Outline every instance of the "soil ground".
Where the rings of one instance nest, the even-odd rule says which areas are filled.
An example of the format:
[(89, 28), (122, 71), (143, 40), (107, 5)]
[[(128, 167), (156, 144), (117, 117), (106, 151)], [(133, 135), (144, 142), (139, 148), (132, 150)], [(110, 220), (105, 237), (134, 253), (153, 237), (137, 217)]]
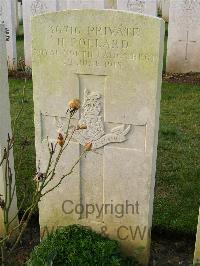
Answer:
[(155, 233), (152, 236), (151, 255), (150, 266), (180, 266), (178, 265), (187, 266), (192, 265), (193, 256), (194, 250), (194, 246), (195, 240), (191, 238), (177, 237), (178, 238), (169, 239)]
[(196, 85), (200, 85), (200, 73), (191, 73), (193, 72), (185, 74), (181, 74), (167, 73), (163, 74), (163, 80), (164, 82), (180, 84), (187, 84)]
[[(151, 257), (150, 261), (149, 266), (188, 266), (192, 265), (194, 249), (195, 238), (191, 236), (190, 237), (186, 236), (182, 236), (180, 235), (176, 236), (171, 234), (167, 236), (167, 233), (159, 233), (153, 230), (152, 234), (151, 253)], [(32, 219), (28, 228), (25, 236), (19, 247), (18, 247), (13, 255), (9, 260), (6, 266), (19, 266), (23, 265), (28, 260), (30, 253), (34, 246), (38, 244), (40, 240), (39, 237), (39, 224), (38, 217), (36, 214)]]

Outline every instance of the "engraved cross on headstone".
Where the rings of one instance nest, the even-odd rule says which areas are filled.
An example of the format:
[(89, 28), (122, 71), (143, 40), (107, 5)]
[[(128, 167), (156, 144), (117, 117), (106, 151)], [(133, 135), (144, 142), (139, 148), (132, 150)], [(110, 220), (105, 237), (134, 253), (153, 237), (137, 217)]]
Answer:
[[(84, 124), (88, 128), (78, 131), (74, 138), (78, 142), (83, 146), (88, 143), (92, 143), (92, 151), (88, 153), (87, 158), (83, 158), (81, 161), (80, 174), (80, 203), (84, 205), (87, 204), (104, 204), (104, 191), (104, 158), (105, 148), (111, 145), (115, 148), (119, 147), (120, 142), (123, 148), (123, 144), (131, 134), (131, 125), (117, 124), (112, 121), (105, 121), (106, 113), (104, 101), (106, 96), (107, 76), (103, 75), (86, 75), (78, 74), (79, 84), (79, 92), (82, 103), (82, 109), (80, 113), (80, 118), (78, 123), (81, 125)], [(82, 219), (86, 218), (92, 221), (101, 222), (103, 221), (103, 216), (96, 218), (97, 214), (95, 213), (89, 217), (86, 217), (84, 212), (80, 217)]]
[(187, 33), (186, 40), (179, 40), (179, 42), (184, 42), (185, 44), (185, 60), (188, 60), (188, 51), (189, 45), (193, 43), (193, 44), (197, 42), (198, 41), (190, 40), (189, 37), (189, 31), (187, 31), (186, 35)]
[[(107, 82), (108, 76), (104, 75), (94, 75), (76, 74), (78, 82), (79, 98), (81, 99), (82, 107), (78, 118), (73, 119), (72, 125), (86, 125), (88, 128), (77, 131), (72, 139), (73, 145), (81, 144), (80, 147), (80, 152), (84, 149), (84, 145), (88, 143), (92, 143), (92, 148), (91, 152), (87, 153), (87, 156), (82, 158), (80, 162), (80, 205), (93, 204), (93, 206), (98, 203), (100, 207), (104, 202), (104, 182), (107, 177), (107, 171), (104, 165), (107, 164), (105, 156), (110, 149), (115, 153), (119, 151), (123, 153), (132, 149), (144, 152), (146, 151), (145, 145), (146, 128), (146, 124), (138, 125), (137, 124), (131, 125), (123, 123), (115, 123), (115, 121), (109, 121), (106, 114), (105, 101), (109, 100), (107, 96)], [(65, 117), (52, 116), (48, 114), (41, 114), (42, 131), (41, 140), (44, 142), (48, 134), (49, 141), (55, 140), (57, 135), (56, 130), (63, 126), (64, 131), (68, 119)], [(87, 218), (91, 222), (103, 222), (103, 214), (98, 217), (97, 213), (91, 214), (88, 218), (83, 211), (78, 218), (83, 219)]]

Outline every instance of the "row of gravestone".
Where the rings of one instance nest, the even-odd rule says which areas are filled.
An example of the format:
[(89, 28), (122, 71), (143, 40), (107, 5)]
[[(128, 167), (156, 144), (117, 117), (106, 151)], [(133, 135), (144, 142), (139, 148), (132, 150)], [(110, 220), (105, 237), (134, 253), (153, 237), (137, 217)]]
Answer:
[[(177, 73), (200, 72), (199, 56), (200, 20), (200, 0), (179, 0), (181, 1), (171, 0), (170, 4), (168, 37), (167, 64), (166, 68), (167, 72)], [(148, 14), (156, 16), (157, 12), (157, 1), (155, 0), (150, 1), (126, 0), (99, 0), (95, 1), (91, 0), (43, 0), (23, 0), (24, 26), (24, 30), (25, 62), (27, 67), (32, 67), (31, 50), (31, 42), (30, 25), (32, 16), (48, 12), (70, 8), (94, 8), (98, 9), (111, 8), (115, 8), (123, 10), (129, 10)], [(16, 46), (16, 41), (15, 22), (16, 18), (15, 13), (16, 0), (0, 0), (0, 15), (1, 21), (5, 21), (7, 34), (7, 45), (9, 68), (16, 68), (17, 61)], [(161, 3), (163, 14), (167, 21), (169, 6), (169, 0), (162, 0)]]
[[(25, 59), (27, 67), (31, 67), (31, 42), (30, 25), (30, 21), (32, 16), (44, 13), (49, 12), (71, 8), (92, 8), (103, 9), (105, 8), (110, 9), (115, 9), (128, 10), (136, 12), (143, 13), (155, 16), (157, 15), (157, 0), (145, 1), (147, 0), (95, 0), (97, 1), (89, 0), (25, 0), (23, 2), (24, 26), (24, 37)], [(20, 2), (18, 2), (18, 9), (16, 8), (17, 0), (0, 0), (0, 22), (4, 22), (6, 26), (7, 36), (7, 50), (8, 56), (9, 68), (16, 69), (17, 65), (16, 38), (15, 25), (15, 21), (22, 22), (22, 6)], [(169, 0), (162, 0), (163, 14), (166, 19), (167, 19), (165, 14), (167, 9), (165, 2), (169, 2)], [(16, 10), (18, 10), (17, 16), (16, 14)]]
[[(48, 140), (55, 144), (58, 132), (65, 131), (67, 122), (66, 114), (67, 102), (72, 98), (79, 98), (83, 104), (81, 110), (73, 120), (73, 124), (86, 125), (85, 129), (77, 132), (71, 142), (59, 163), (53, 183), (56, 184), (65, 171), (70, 169), (82, 151), (82, 147), (90, 143), (92, 148), (86, 157), (82, 157), (72, 174), (59, 186), (53, 191), (42, 198), (39, 208), (41, 235), (46, 227), (50, 228), (77, 223), (86, 225), (119, 241), (125, 254), (134, 255), (144, 266), (148, 262), (150, 247), (157, 150), (162, 69), (162, 62), (164, 43), (164, 22), (159, 18), (132, 13), (108, 10), (89, 10), (71, 10), (41, 15), (33, 17), (32, 26), (33, 83), (36, 160), (36, 166), (40, 161), (40, 172), (45, 171), (48, 163)], [(0, 120), (0, 150), (2, 156), (10, 126), (8, 85), (5, 45), (4, 40), (4, 30), (1, 25), (0, 66)], [(3, 166), (0, 170), (0, 194), (5, 196), (5, 179)], [(198, 230), (195, 256), (195, 260), (199, 260)], [(10, 214), (11, 219), (16, 206), (16, 199)], [(3, 218), (1, 212), (1, 233)]]
[(16, 68), (17, 62), (16, 40), (17, 16), (17, 1), (15, 0), (0, 0), (0, 23), (2, 23), (5, 25), (6, 37), (6, 41), (8, 60), (8, 67), (11, 69)]
[(8, 65), (9, 69), (16, 69), (17, 65), (17, 59), (16, 38), (16, 32), (18, 32), (20, 23), (22, 23), (22, 3), (17, 0), (0, 0), (0, 23), (3, 23), (5, 26), (6, 36), (6, 40)]
[(39, 14), (43, 14), (49, 12), (57, 11), (68, 9), (84, 9), (88, 8), (97, 9), (117, 9), (135, 11), (135, 12), (144, 13), (155, 16), (157, 15), (157, 0), (145, 1), (146, 0), (141, 1), (135, 0), (95, 0), (97, 1), (91, 0), (55, 0), (45, 1), (31, 0), (33, 1), (27, 0), (23, 0), (24, 20), (24, 37), (25, 57), (25, 61), (26, 65), (30, 67), (32, 66), (31, 51), (31, 36), (30, 31), (31, 17)]

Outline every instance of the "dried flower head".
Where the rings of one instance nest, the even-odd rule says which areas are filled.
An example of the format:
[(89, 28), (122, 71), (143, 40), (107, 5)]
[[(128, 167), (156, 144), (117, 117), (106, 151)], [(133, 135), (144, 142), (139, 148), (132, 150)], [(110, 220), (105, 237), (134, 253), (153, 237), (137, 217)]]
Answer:
[(5, 208), (5, 202), (2, 198), (3, 195), (0, 194), (0, 208), (3, 209)]
[(64, 131), (63, 126), (61, 126), (57, 129), (57, 133), (64, 135)]
[(80, 107), (81, 104), (79, 99), (73, 99), (69, 101), (68, 105), (71, 111), (77, 111)]
[(65, 143), (63, 135), (60, 133), (59, 134), (57, 140), (57, 142), (62, 148), (64, 144)]
[(90, 151), (92, 148), (92, 143), (86, 143), (88, 144), (84, 144), (86, 145), (84, 146), (86, 151)]
[(76, 127), (77, 130), (87, 129), (87, 126), (83, 124), (81, 125), (77, 125), (77, 129)]
[(44, 174), (45, 173), (37, 172), (34, 178), (34, 181), (38, 182), (42, 182), (45, 178), (46, 180), (46, 175)]

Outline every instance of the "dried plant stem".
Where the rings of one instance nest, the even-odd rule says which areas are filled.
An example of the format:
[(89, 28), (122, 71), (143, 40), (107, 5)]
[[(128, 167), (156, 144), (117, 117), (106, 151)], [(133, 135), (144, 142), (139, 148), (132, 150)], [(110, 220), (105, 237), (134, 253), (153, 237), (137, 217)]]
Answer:
[[(53, 179), (55, 175), (58, 164), (64, 152), (67, 148), (69, 144), (72, 139), (77, 127), (74, 127), (69, 137), (70, 122), (72, 117), (76, 111), (72, 111), (68, 108), (67, 114), (69, 114), (69, 117), (66, 131), (65, 131), (63, 139), (63, 146), (58, 141), (55, 145), (48, 142), (49, 157), (45, 173), (38, 173), (42, 175), (42, 180), (36, 180), (37, 182), (34, 195), (33, 195), (31, 204), (25, 211), (18, 225), (13, 228), (10, 228), (12, 223), (17, 217), (21, 209), (26, 198), (26, 192), (18, 210), (14, 216), (9, 221), (9, 212), (15, 195), (16, 183), (13, 182), (12, 173), (9, 160), (10, 151), (13, 147), (13, 139), (10, 139), (9, 134), (8, 136), (7, 147), (5, 148), (3, 157), (0, 162), (1, 167), (5, 162), (5, 205), (3, 209), (4, 219), (5, 235), (0, 241), (2, 260), (2, 265), (4, 265), (5, 259), (5, 244), (11, 240), (11, 236), (17, 231), (16, 238), (9, 252), (12, 253), (19, 243), (25, 231), (32, 216), (40, 201), (44, 196), (60, 186), (65, 178), (73, 173), (74, 169), (88, 150), (85, 148), (79, 157), (74, 163), (70, 170), (61, 176), (61, 177), (56, 184), (52, 185), (52, 187), (45, 191), (46, 187), (50, 184)], [(14, 127), (23, 109), (22, 107), (15, 121), (14, 124)], [(22, 161), (22, 157), (20, 157), (20, 166)], [(60, 146), (57, 152), (57, 148), (60, 144)]]
[(71, 174), (72, 174), (73, 171), (75, 167), (80, 161), (83, 156), (86, 152), (86, 150), (84, 150), (78, 159), (72, 167), (70, 171), (62, 176), (58, 183), (53, 187), (45, 192), (45, 193), (41, 195), (41, 197), (45, 196), (47, 194), (52, 191), (60, 185), (64, 179), (65, 178)]

